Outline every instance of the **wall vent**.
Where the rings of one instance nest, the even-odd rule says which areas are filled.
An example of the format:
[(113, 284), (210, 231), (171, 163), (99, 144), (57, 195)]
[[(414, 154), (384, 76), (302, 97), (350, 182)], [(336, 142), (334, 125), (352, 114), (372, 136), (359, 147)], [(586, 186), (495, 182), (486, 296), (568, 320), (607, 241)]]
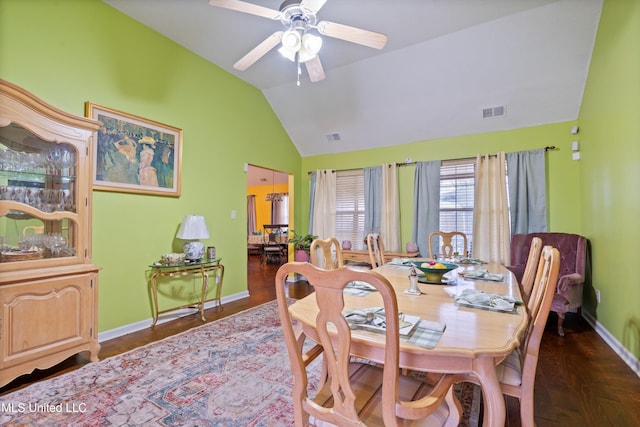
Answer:
[(482, 111), (482, 115), (483, 119), (487, 119), (488, 118), (504, 116), (506, 112), (506, 106), (502, 105), (504, 106), (500, 106), (485, 108)]
[(341, 140), (341, 137), (339, 133), (332, 133), (326, 135), (326, 138), (328, 142), (337, 142)]

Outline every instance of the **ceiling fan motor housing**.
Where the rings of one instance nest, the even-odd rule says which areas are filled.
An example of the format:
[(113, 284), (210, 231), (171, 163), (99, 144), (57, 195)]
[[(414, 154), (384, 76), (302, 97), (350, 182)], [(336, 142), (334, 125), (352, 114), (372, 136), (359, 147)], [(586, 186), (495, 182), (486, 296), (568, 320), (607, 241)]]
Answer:
[(286, 0), (280, 5), (281, 21), (285, 27), (289, 27), (292, 29), (297, 29), (304, 32), (310, 27), (316, 26), (317, 19), (314, 12), (302, 7), (299, 0)]

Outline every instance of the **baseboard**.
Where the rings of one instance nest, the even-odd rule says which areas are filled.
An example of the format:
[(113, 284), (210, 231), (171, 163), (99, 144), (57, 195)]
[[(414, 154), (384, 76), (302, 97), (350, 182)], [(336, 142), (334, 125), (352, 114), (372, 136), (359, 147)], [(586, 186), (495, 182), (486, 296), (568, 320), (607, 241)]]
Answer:
[(582, 316), (614, 351), (636, 374), (636, 375), (640, 377), (640, 361), (631, 353), (605, 328), (589, 313), (583, 310), (582, 312)]
[(306, 278), (303, 276), (297, 273), (291, 273), (287, 278), (286, 282), (291, 283), (297, 282), (300, 281), (306, 281)]
[[(98, 341), (101, 342), (106, 341), (135, 332), (151, 327), (154, 318), (150, 318), (140, 321), (98, 333)], [(197, 309), (180, 309), (162, 315), (158, 320), (157, 325), (188, 315), (193, 314)], [(239, 293), (220, 298), (222, 304), (240, 299), (249, 297), (248, 291), (244, 291)], [(217, 306), (217, 302), (214, 301), (205, 302), (205, 309), (211, 308)]]

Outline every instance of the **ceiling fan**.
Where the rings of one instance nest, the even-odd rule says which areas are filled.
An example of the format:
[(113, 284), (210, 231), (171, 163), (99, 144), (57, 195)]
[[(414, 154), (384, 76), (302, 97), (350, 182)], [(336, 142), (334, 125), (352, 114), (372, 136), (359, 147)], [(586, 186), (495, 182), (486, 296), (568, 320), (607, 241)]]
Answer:
[(239, 0), (209, 0), (210, 5), (252, 14), (274, 20), (280, 20), (285, 29), (277, 31), (272, 34), (250, 51), (232, 66), (239, 71), (245, 70), (280, 43), (279, 52), (298, 65), (298, 86), (300, 82), (300, 63), (304, 63), (312, 83), (325, 79), (325, 75), (318, 54), (322, 44), (322, 39), (309, 30), (315, 30), (320, 34), (377, 49), (382, 49), (386, 43), (387, 35), (328, 21), (317, 21), (317, 13), (327, 0), (284, 0), (279, 9), (276, 10)]

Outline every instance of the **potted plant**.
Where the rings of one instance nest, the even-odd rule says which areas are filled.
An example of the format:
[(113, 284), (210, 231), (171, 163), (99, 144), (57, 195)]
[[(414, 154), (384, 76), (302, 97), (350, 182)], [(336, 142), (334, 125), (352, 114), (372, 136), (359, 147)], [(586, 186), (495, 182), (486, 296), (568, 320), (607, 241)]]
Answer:
[(294, 257), (295, 261), (308, 262), (310, 257), (309, 253), (311, 244), (314, 239), (318, 238), (318, 236), (310, 234), (304, 234), (304, 235), (296, 233), (295, 230), (291, 230), (294, 236), (289, 239), (289, 243), (294, 244)]

